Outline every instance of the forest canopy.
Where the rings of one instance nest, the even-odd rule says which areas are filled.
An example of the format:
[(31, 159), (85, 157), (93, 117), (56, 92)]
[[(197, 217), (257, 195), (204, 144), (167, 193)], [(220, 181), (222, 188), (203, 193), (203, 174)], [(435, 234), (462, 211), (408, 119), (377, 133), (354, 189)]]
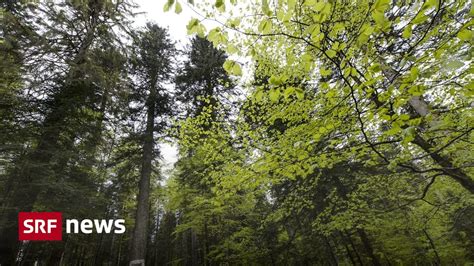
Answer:
[[(474, 133), (474, 89), (472, 55), (474, 4), (470, 1), (445, 0), (407, 1), (375, 0), (343, 1), (335, 0), (187, 1), (166, 0), (161, 8), (166, 12), (193, 11), (186, 28), (165, 29), (158, 20), (139, 27), (132, 25), (137, 5), (130, 1), (88, 0), (80, 1), (35, 2), (7, 1), (0, 4), (3, 19), (0, 47), (0, 264), (96, 265), (467, 265), (474, 262)], [(126, 219), (126, 234), (69, 234), (57, 242), (18, 241), (17, 212), (60, 212), (67, 218)], [(178, 158), (171, 169), (165, 170), (161, 143), (168, 142), (177, 146)], [(190, 35), (188, 45), (182, 49), (170, 36), (170, 31), (185, 31)]]

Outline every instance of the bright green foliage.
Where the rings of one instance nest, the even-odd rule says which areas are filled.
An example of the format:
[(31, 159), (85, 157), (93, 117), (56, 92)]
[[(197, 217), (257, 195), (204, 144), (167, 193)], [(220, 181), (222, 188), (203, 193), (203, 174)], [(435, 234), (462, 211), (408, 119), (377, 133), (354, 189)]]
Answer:
[[(221, 23), (232, 27), (213, 28), (208, 40), (232, 53), (236, 46), (254, 63), (254, 79), (247, 83), (248, 94), (234, 120), (220, 122), (211, 133), (200, 130), (205, 115), (188, 120), (181, 126), (180, 149), (199, 147), (198, 160), (207, 165), (205, 179), (213, 188), (206, 201), (221, 202), (243, 196), (251, 198), (265, 197), (270, 210), (265, 219), (238, 236), (247, 246), (236, 246), (234, 237), (221, 234), (227, 240), (220, 244), (233, 243), (239, 258), (243, 261), (253, 254), (256, 233), (262, 241), (265, 230), (274, 230), (274, 245), (266, 245), (270, 253), (262, 252), (254, 261), (271, 257), (278, 262), (300, 264), (309, 261), (326, 264), (335, 260), (364, 263), (464, 263), (474, 260), (469, 252), (473, 246), (471, 223), (474, 186), (472, 163), (473, 114), (472, 109), (472, 21), (466, 10), (472, 9), (469, 1), (411, 1), (404, 4), (389, 0), (348, 2), (330, 1), (287, 1), (236, 4), (253, 16), (235, 16), (232, 11), (227, 11), (228, 20)], [(257, 200), (243, 210), (237, 208), (244, 220), (253, 216), (249, 210), (260, 206)], [(234, 61), (228, 61), (223, 65), (229, 73), (238, 75)], [(203, 207), (208, 214), (219, 209), (195, 205), (193, 209)], [(275, 255), (283, 245), (287, 254)], [(202, 12), (214, 13), (213, 8)]]
[(223, 65), (224, 68), (229, 74), (233, 75), (240, 76), (242, 75), (242, 71), (240, 65), (236, 62), (232, 60), (227, 60)]

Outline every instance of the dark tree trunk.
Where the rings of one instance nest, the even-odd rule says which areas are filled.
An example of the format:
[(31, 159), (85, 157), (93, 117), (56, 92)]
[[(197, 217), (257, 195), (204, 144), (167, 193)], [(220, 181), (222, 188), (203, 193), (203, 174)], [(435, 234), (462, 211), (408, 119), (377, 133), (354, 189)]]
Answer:
[(209, 239), (207, 221), (204, 221), (204, 257), (203, 255), (204, 264), (205, 266), (209, 266), (210, 264), (209, 265), (208, 255), (210, 251), (209, 246)]
[(198, 243), (196, 233), (192, 228), (190, 233), (191, 235), (191, 264), (194, 266), (195, 266), (199, 265), (198, 260)]
[(139, 187), (138, 199), (134, 232), (132, 241), (130, 265), (145, 265), (147, 242), (147, 237), (149, 213), (150, 176), (151, 178), (154, 141), (153, 135), (154, 131), (155, 107), (157, 94), (156, 89), (156, 79), (154, 79), (151, 84), (149, 96), (147, 100), (147, 117), (143, 148), (142, 166)]
[(338, 265), (338, 260), (336, 255), (334, 254), (333, 249), (330, 243), (328, 238), (324, 236), (326, 244), (326, 248), (330, 255), (330, 257), (331, 261), (335, 264), (330, 264), (333, 265)]
[(340, 236), (345, 248), (349, 258), (352, 264), (352, 265), (356, 265), (356, 263), (352, 254), (346, 242), (346, 240), (342, 232), (340, 230), (339, 232)]
[(357, 260), (361, 266), (362, 264), (363, 266), (362, 260), (353, 241), (352, 240), (351, 234), (350, 233), (346, 231), (347, 238), (353, 250), (356, 255)]
[(373, 265), (380, 266), (381, 264), (380, 262), (374, 253), (372, 246), (368, 237), (366, 233), (363, 229), (357, 229), (357, 232), (359, 235), (366, 251), (371, 259)]

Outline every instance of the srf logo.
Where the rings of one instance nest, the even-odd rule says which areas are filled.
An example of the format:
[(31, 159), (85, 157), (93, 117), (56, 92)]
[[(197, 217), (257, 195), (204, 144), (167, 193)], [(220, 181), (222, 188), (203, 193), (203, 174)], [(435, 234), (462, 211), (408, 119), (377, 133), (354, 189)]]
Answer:
[[(41, 241), (61, 241), (63, 229), (62, 212), (20, 212), (18, 216), (19, 240), (22, 241), (26, 240)], [(68, 234), (72, 233), (75, 234), (80, 233), (87, 234), (96, 233), (100, 234), (104, 233), (108, 234), (111, 233), (122, 234), (126, 231), (124, 219), (106, 219), (84, 219), (80, 221), (76, 219), (65, 219), (65, 232)]]
[(26, 240), (41, 241), (62, 241), (62, 212), (20, 212), (18, 216), (18, 225), (19, 231), (18, 233), (20, 241)]

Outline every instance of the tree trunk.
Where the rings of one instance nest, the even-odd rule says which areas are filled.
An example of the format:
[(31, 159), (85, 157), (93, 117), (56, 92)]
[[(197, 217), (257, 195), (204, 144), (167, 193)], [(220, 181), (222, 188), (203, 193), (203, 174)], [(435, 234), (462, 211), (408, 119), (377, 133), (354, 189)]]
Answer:
[(342, 232), (340, 231), (338, 231), (340, 235), (341, 239), (346, 250), (348, 256), (352, 264), (353, 265), (357, 265), (346, 242), (346, 240)]
[(362, 264), (363, 266), (363, 263), (358, 251), (357, 252), (357, 248), (355, 246), (354, 242), (352, 240), (351, 234), (349, 232), (345, 231), (345, 232), (347, 236), (347, 238), (353, 250), (356, 255), (357, 260), (361, 266)]
[(191, 264), (194, 266), (195, 266), (199, 265), (198, 260), (198, 246), (196, 233), (192, 228), (190, 232), (191, 240)]
[(154, 131), (155, 108), (156, 100), (156, 79), (154, 79), (151, 84), (149, 96), (147, 100), (147, 117), (143, 148), (143, 154), (141, 174), (139, 184), (139, 189), (135, 225), (132, 243), (131, 252), (130, 265), (145, 265), (147, 238), (147, 234), (149, 215), (149, 205), (150, 183), (152, 168), (154, 141), (153, 135)]
[(380, 266), (381, 264), (378, 259), (374, 253), (372, 246), (365, 231), (362, 229), (357, 229), (357, 233), (358, 233), (365, 248), (368, 254), (372, 261), (372, 264), (376, 266)]
[(210, 251), (209, 244), (209, 236), (207, 222), (205, 219), (204, 224), (204, 258), (203, 256), (204, 264), (205, 266), (209, 266), (210, 264), (209, 265), (208, 255)]
[[(324, 237), (324, 239), (326, 243), (326, 250), (329, 252), (331, 261), (330, 265), (338, 265), (339, 263), (337, 257), (334, 253), (331, 245), (328, 238), (326, 237)], [(333, 263), (335, 264), (332, 264)]]

